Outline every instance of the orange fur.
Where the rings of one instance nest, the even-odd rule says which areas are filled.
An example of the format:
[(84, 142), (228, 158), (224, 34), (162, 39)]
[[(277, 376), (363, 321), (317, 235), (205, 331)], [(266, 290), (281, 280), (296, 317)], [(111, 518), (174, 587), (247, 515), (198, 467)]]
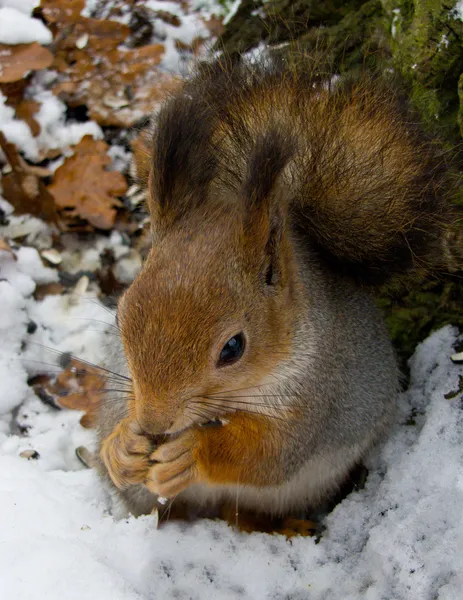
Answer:
[(281, 432), (275, 428), (270, 420), (258, 415), (235, 414), (227, 418), (228, 424), (222, 427), (200, 430), (196, 432), (197, 445), (193, 448), (193, 454), (200, 479), (213, 484), (248, 484), (256, 486), (264, 486), (269, 485), (269, 465), (279, 454), (283, 441)]

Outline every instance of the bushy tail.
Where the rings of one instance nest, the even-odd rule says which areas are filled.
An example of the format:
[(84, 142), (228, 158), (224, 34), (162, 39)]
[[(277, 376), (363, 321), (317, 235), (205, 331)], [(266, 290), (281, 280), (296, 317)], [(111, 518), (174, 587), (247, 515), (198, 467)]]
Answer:
[(334, 265), (353, 274), (364, 283), (385, 284), (423, 275), (432, 270), (450, 268), (449, 258), (455, 271), (463, 251), (461, 233), (457, 232), (457, 217), (450, 201), (455, 192), (455, 181), (451, 174), (449, 154), (437, 140), (425, 134), (416, 117), (396, 90), (382, 80), (364, 76), (356, 81), (338, 83), (331, 92), (320, 96), (317, 104), (303, 119), (307, 152), (298, 161), (297, 170), (300, 187), (296, 204), (296, 220), (323, 256)]

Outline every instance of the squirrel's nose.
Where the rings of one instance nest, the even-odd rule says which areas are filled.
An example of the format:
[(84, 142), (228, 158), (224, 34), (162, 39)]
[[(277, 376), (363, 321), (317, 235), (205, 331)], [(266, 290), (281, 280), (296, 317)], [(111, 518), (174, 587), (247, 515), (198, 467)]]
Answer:
[(166, 412), (154, 410), (151, 407), (137, 406), (136, 411), (137, 421), (144, 432), (150, 435), (159, 435), (164, 433), (172, 426), (174, 421), (171, 415)]

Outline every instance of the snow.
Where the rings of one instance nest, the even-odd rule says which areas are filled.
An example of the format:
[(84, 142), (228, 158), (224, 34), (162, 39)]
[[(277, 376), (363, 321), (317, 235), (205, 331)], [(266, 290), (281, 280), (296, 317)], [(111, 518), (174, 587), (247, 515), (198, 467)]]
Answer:
[[(0, 416), (0, 528), (3, 542), (0, 546), (2, 594), (5, 598), (61, 600), (144, 600), (174, 598), (259, 599), (394, 600), (453, 599), (459, 597), (463, 579), (463, 524), (460, 517), (463, 504), (463, 413), (460, 393), (447, 400), (444, 395), (457, 390), (463, 368), (449, 361), (458, 335), (455, 329), (446, 326), (419, 346), (411, 362), (410, 390), (400, 395), (398, 419), (387, 441), (368, 463), (369, 473), (365, 489), (352, 493), (325, 519), (326, 528), (319, 543), (310, 538), (293, 538), (291, 542), (280, 536), (241, 533), (221, 522), (203, 520), (187, 526), (172, 522), (158, 530), (153, 516), (115, 520), (109, 495), (92, 470), (82, 468), (73, 450), (80, 445), (94, 447), (93, 434), (79, 426), (80, 412), (53, 409), (43, 404), (27, 385), (27, 377), (45, 369), (56, 370), (56, 354), (43, 346), (68, 351), (98, 364), (112, 338), (112, 316), (97, 303), (95, 290), (90, 289), (84, 298), (67, 294), (36, 301), (31, 295), (36, 283), (56, 280), (55, 270), (43, 266), (34, 248), (15, 249), (16, 261), (8, 252), (0, 252)], [(120, 234), (114, 233), (108, 240), (118, 256), (126, 256)], [(32, 449), (40, 453), (37, 460), (20, 458), (20, 452)], [(31, 319), (39, 326), (33, 335), (26, 332)], [(101, 249), (100, 237), (94, 243)]]
[(19, 11), (27, 16), (31, 16), (33, 9), (40, 5), (40, 0), (0, 0), (0, 8), (4, 7), (8, 7), (13, 8)]
[(33, 142), (31, 130), (27, 124), (15, 118), (15, 110), (11, 107), (6, 105), (6, 98), (0, 91), (0, 129), (7, 139), (9, 141), (22, 149), (30, 146)]
[(183, 12), (179, 5), (172, 2), (161, 2), (153, 0), (147, 0), (146, 7), (154, 11), (159, 10), (164, 10), (179, 17), (180, 21), (179, 27), (172, 25), (160, 19), (154, 19), (154, 28), (155, 36), (163, 42), (165, 50), (160, 64), (161, 68), (171, 73), (181, 73), (185, 66), (182, 55), (176, 47), (176, 40), (189, 47), (197, 37), (209, 38), (209, 34), (207, 29), (202, 21), (197, 14), (193, 13), (188, 14)]
[(455, 5), (454, 9), (454, 13), (455, 17), (463, 21), (463, 0), (459, 0)]
[(0, 8), (0, 43), (7, 44), (18, 44), (36, 42), (46, 45), (52, 43), (52, 35), (48, 28), (39, 20), (28, 16), (24, 11), (25, 2), (21, 3), (21, 10), (8, 6), (4, 6)]
[(192, 8), (196, 11), (201, 11), (201, 13), (206, 20), (210, 19), (212, 15), (220, 16), (226, 14), (227, 10), (226, 2), (220, 3), (216, 0), (192, 0), (191, 4)]
[(401, 18), (401, 12), (400, 8), (396, 8), (392, 10), (393, 16), (391, 27), (391, 34), (392, 38), (395, 38), (397, 33), (397, 25)]
[(38, 148), (42, 150), (52, 148), (61, 148), (77, 144), (86, 135), (90, 135), (96, 139), (102, 139), (103, 135), (102, 130), (95, 121), (89, 121), (82, 123), (69, 123), (65, 122), (66, 106), (51, 91), (42, 91), (35, 94), (35, 100), (41, 103), (40, 109), (35, 117), (41, 128), (41, 131), (36, 141)]
[(64, 149), (78, 143), (86, 135), (90, 135), (96, 139), (103, 139), (103, 132), (95, 121), (89, 121), (82, 123), (73, 123), (66, 120), (66, 106), (50, 91), (42, 89), (38, 84), (33, 94), (34, 101), (40, 103), (40, 108), (34, 117), (41, 129), (38, 136), (34, 138), (28, 125), (23, 121), (16, 119), (14, 109), (5, 104), (6, 98), (0, 93), (0, 128), (7, 140), (13, 143), (22, 151), (29, 160), (36, 161), (49, 150), (58, 148)]
[(227, 25), (236, 14), (238, 11), (241, 4), (241, 0), (234, 0), (227, 15), (226, 16), (223, 21), (224, 25)]

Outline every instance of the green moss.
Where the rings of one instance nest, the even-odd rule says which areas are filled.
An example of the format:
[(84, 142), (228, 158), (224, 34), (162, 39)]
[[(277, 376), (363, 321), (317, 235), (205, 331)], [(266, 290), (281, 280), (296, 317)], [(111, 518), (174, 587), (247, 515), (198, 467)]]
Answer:
[(393, 342), (401, 359), (405, 361), (413, 352), (417, 344), (435, 330), (449, 323), (457, 326), (463, 331), (463, 286), (455, 280), (433, 280), (419, 284), (405, 293), (393, 295), (384, 295), (378, 299), (379, 306), (383, 309)]
[(459, 138), (458, 119), (459, 108), (458, 81), (463, 70), (463, 23), (452, 16), (452, 12), (455, 2), (446, 3), (439, 0), (417, 0), (413, 2), (396, 0), (394, 8), (388, 3), (388, 13), (395, 30), (395, 35), (390, 34), (390, 45), (393, 65), (412, 85), (412, 99), (429, 123), (435, 125), (436, 121), (447, 137), (455, 142)]
[(463, 73), (462, 73), (459, 78), (458, 88), (459, 102), (458, 122), (459, 124), (462, 137), (463, 137)]

